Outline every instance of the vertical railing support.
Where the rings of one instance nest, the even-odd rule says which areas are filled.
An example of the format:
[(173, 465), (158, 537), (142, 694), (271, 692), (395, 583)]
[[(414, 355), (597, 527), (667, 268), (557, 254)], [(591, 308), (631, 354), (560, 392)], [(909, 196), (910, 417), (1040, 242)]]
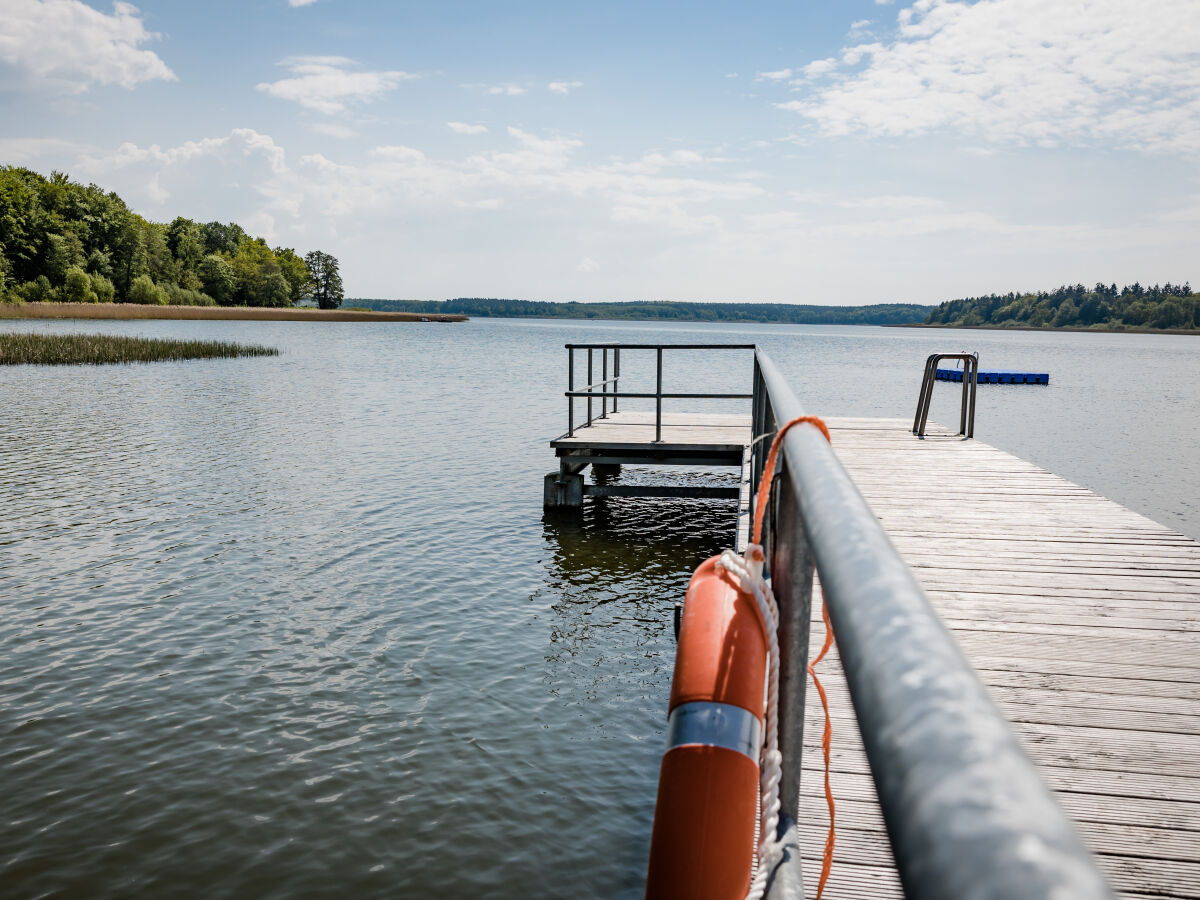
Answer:
[(574, 437), (573, 411), (575, 397), (571, 394), (574, 390), (574, 349), (568, 346), (568, 437)]
[(612, 410), (615, 414), (618, 410), (618, 403), (620, 368), (620, 347), (614, 349), (614, 357), (613, 400)]
[(588, 394), (587, 401), (587, 425), (591, 424), (593, 414), (592, 399), (591, 395), (593, 391), (593, 349), (589, 347), (587, 353), (587, 390)]
[(663, 351), (660, 346), (657, 350), (656, 405), (656, 433), (655, 442), (661, 442), (662, 438), (662, 379)]
[(607, 409), (609, 388), (608, 383), (608, 348), (603, 348), (602, 351), (602, 410), (600, 418), (607, 418)]

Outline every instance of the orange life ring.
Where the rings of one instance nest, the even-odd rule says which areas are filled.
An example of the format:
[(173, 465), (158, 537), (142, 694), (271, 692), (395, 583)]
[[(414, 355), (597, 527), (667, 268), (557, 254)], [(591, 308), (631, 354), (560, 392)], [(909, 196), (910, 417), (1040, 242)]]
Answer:
[(759, 775), (759, 751), (764, 713), (764, 692), (768, 647), (753, 596), (739, 590), (734, 578), (715, 566), (719, 557), (711, 557), (696, 570), (686, 591), (670, 697), (666, 750), (662, 760), (652, 834), (646, 896), (649, 900), (684, 898), (691, 900), (730, 900), (746, 896), (753, 863)]

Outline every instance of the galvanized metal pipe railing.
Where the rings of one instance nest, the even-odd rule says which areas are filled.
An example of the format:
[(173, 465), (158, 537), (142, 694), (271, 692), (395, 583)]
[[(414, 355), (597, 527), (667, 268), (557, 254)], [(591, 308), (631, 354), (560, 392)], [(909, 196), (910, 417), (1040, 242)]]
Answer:
[[(802, 425), (788, 432), (768, 514), (766, 544), (775, 593), (781, 607), (781, 644), (787, 676), (781, 684), (780, 745), (785, 767), (780, 832), (792, 842), (769, 887), (768, 897), (798, 900), (803, 897), (795, 839), (812, 564), (818, 572), (859, 727), (905, 893), (911, 898), (1004, 900), (1110, 898), (1114, 894), (1017, 739), (833, 451), (817, 428)], [(777, 425), (804, 414), (800, 403), (768, 355), (756, 352), (753, 435), (771, 434)], [(768, 441), (755, 444), (754, 473), (759, 476)]]
[[(585, 426), (591, 424), (595, 418), (607, 418), (607, 399), (612, 398), (612, 412), (617, 413), (619, 398), (655, 399), (655, 411), (656, 442), (662, 441), (662, 408), (664, 399), (751, 399), (752, 394), (682, 392), (678, 393), (664, 393), (662, 387), (664, 350), (755, 350), (755, 344), (634, 344), (600, 343), (590, 344), (570, 343), (565, 345), (568, 352), (568, 390), (564, 393), (568, 399), (568, 436), (574, 436), (574, 398), (583, 396), (587, 401), (587, 415)], [(621, 349), (628, 350), (656, 350), (656, 388), (654, 392), (623, 392), (619, 390)], [(577, 391), (574, 379), (574, 352), (578, 349), (587, 351), (587, 385)], [(593, 381), (593, 350), (602, 350), (601, 381)], [(601, 415), (594, 418), (592, 402), (595, 398), (601, 399)], [(613, 352), (613, 378), (608, 377), (608, 352)]]

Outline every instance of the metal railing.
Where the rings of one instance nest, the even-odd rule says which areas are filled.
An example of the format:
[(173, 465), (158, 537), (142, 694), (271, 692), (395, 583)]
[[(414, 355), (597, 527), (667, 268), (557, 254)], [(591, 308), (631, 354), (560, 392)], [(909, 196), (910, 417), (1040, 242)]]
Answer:
[(978, 354), (961, 353), (959, 354), (932, 354), (927, 358), (912, 432), (920, 437), (924, 437), (938, 365), (942, 360), (951, 359), (960, 361), (964, 368), (962, 397), (959, 433), (973, 439), (976, 393), (976, 386), (978, 378)]
[[(842, 665), (904, 890), (908, 897), (960, 900), (965, 897), (1012, 900), (1035, 898), (1112, 898), (1111, 891), (1087, 850), (922, 590), (821, 433), (803, 425), (787, 432), (765, 517), (764, 543), (780, 614), (781, 649), (779, 747), (784, 759), (779, 830), (788, 850), (772, 875), (767, 896), (776, 900), (804, 898), (797, 838), (798, 804), (813, 575), (818, 572)], [(754, 438), (773, 434), (778, 425), (805, 413), (797, 398), (767, 354), (755, 353), (752, 424)], [(770, 440), (753, 444), (752, 485), (759, 484)]]
[[(654, 399), (656, 403), (656, 442), (662, 441), (662, 403), (664, 399), (751, 399), (751, 394), (677, 392), (663, 393), (663, 354), (665, 350), (756, 350), (755, 344), (626, 344), (610, 342), (606, 343), (568, 343), (568, 390), (564, 393), (568, 400), (568, 438), (575, 435), (575, 398), (586, 398), (587, 419), (582, 427), (590, 425), (597, 419), (607, 418), (608, 411), (607, 400), (612, 398), (612, 412), (617, 412), (619, 399)], [(621, 350), (631, 351), (656, 351), (656, 387), (654, 392), (623, 392), (619, 390)], [(587, 350), (587, 385), (581, 389), (575, 387), (575, 350)], [(597, 349), (601, 351), (601, 381), (594, 381), (594, 353)], [(596, 397), (600, 399), (600, 416), (593, 416), (593, 401)], [(609, 377), (609, 354), (612, 350), (613, 376)]]

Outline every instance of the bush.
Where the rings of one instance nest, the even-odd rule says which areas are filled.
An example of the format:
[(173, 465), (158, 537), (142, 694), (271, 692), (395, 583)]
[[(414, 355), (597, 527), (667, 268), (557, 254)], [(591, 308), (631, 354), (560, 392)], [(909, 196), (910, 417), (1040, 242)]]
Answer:
[(197, 274), (203, 286), (203, 291), (215, 300), (218, 304), (225, 305), (232, 303), (236, 284), (234, 272), (229, 263), (222, 257), (211, 253), (200, 262)]
[(45, 275), (41, 275), (35, 280), (20, 285), (12, 291), (21, 302), (55, 302), (58, 298), (56, 292)]
[(80, 303), (98, 303), (98, 297), (92, 286), (92, 280), (84, 270), (77, 266), (71, 266), (66, 272), (63, 285), (58, 292), (61, 302)]
[(188, 289), (174, 285), (166, 285), (161, 288), (166, 297), (166, 301), (169, 305), (180, 306), (216, 306), (215, 300), (202, 292)]
[(136, 278), (129, 287), (127, 301), (134, 304), (153, 305), (166, 305), (167, 299), (163, 290), (156, 286), (148, 275), (141, 275)]
[(95, 302), (104, 303), (110, 303), (114, 302), (115, 296), (115, 288), (112, 282), (106, 277), (98, 272), (90, 276), (92, 290), (97, 298)]

